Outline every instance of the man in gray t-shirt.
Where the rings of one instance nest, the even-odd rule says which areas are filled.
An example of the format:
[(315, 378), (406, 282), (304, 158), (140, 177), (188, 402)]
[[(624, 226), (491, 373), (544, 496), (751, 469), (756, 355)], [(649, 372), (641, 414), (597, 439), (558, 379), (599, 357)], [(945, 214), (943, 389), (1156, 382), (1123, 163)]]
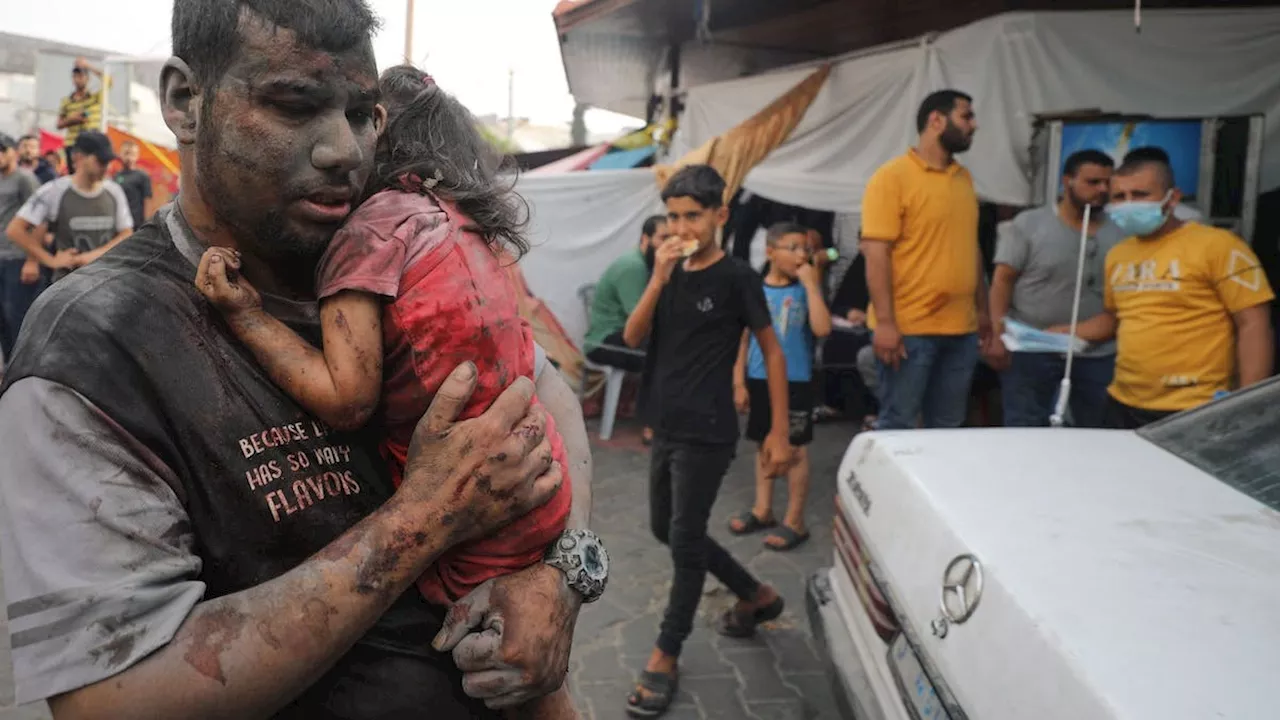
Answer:
[(11, 355), (24, 315), (39, 291), (39, 269), (36, 265), (23, 272), (27, 257), (25, 252), (8, 238), (4, 231), (16, 213), (38, 189), (40, 183), (34, 175), (19, 166), (17, 151), (17, 140), (0, 132), (0, 347), (6, 359)]
[[(120, 186), (105, 177), (107, 167), (115, 157), (108, 138), (97, 131), (83, 131), (70, 150), (77, 159), (74, 174), (60, 178), (41, 187), (18, 212), (8, 235), (31, 256), (53, 270), (55, 282), (74, 270), (96, 260), (133, 232), (133, 222), (126, 196)], [(52, 253), (44, 247), (43, 240), (47, 232), (53, 235)]]
[[(1041, 329), (1070, 323), (1076, 282), (1084, 208), (1092, 208), (1078, 316), (1083, 320), (1103, 311), (1103, 279), (1106, 253), (1126, 236), (1104, 217), (1114, 163), (1108, 155), (1096, 150), (1084, 150), (1069, 156), (1065, 168), (1063, 197), (1057, 204), (1028, 210), (1000, 226), (990, 300), (991, 315), (996, 328), (1007, 317)], [(1010, 426), (1048, 426), (1065, 368), (1065, 357), (1053, 353), (1009, 352), (997, 336), (989, 361), (1001, 371), (1005, 425)], [(1077, 355), (1073, 365), (1070, 417), (1073, 426), (1101, 427), (1109, 383), (1114, 371), (1115, 344), (1111, 342), (1094, 345)]]

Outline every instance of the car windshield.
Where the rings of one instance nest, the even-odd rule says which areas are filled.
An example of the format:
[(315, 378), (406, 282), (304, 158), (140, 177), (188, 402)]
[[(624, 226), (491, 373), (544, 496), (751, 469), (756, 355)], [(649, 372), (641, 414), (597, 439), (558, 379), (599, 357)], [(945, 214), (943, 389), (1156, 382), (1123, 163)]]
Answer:
[(1138, 431), (1141, 436), (1275, 510), (1280, 510), (1280, 377), (1265, 382), (1200, 408), (1178, 414)]

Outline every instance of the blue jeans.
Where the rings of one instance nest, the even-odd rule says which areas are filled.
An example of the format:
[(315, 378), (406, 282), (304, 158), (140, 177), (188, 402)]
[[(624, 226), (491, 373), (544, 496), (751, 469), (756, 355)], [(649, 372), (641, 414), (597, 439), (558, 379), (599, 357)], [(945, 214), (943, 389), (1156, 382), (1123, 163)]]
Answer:
[(979, 359), (978, 339), (976, 333), (952, 336), (904, 336), (903, 341), (907, 356), (896, 371), (878, 361), (880, 411), (876, 427), (882, 430), (915, 428), (920, 418), (925, 428), (959, 428), (965, 423), (973, 375)]
[[(1014, 352), (1009, 369), (1002, 374), (1002, 388), (1004, 424), (1009, 427), (1046, 427), (1053, 412), (1065, 368), (1065, 356), (1049, 353)], [(1071, 381), (1071, 395), (1068, 408), (1070, 423), (1073, 427), (1103, 428), (1108, 388), (1113, 378), (1115, 356), (1074, 358)]]
[(47, 284), (43, 275), (36, 283), (28, 285), (21, 282), (21, 271), (25, 258), (0, 260), (0, 347), (3, 351), (6, 361), (11, 358), (23, 320), (31, 305)]

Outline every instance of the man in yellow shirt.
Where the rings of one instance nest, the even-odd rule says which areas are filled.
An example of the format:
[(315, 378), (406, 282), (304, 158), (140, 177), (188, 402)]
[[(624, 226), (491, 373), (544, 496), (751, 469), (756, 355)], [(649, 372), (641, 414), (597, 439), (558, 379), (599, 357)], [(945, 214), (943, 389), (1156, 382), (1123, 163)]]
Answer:
[(921, 418), (925, 427), (959, 427), (965, 420), (970, 387), (980, 348), (990, 336), (986, 286), (978, 242), (978, 201), (970, 174), (953, 157), (969, 148), (977, 127), (970, 96), (955, 90), (941, 90), (926, 97), (917, 114), (919, 144), (877, 170), (868, 183), (863, 199), (861, 249), (865, 256), (871, 305), (867, 323), (874, 331), (873, 347), (878, 360), (880, 408), (877, 429), (913, 429)]
[(1254, 252), (1243, 240), (1228, 231), (1175, 218), (1172, 209), (1182, 200), (1168, 163), (1147, 159), (1123, 163), (1113, 176), (1108, 217), (1131, 236), (1107, 253), (1104, 312), (1080, 324), (1077, 335), (1091, 342), (1117, 338), (1116, 371), (1108, 392), (1107, 426), (1134, 430), (1171, 414), (1205, 404), (1221, 393), (1259, 382), (1272, 374), (1274, 349), (1270, 313), (1273, 292)]
[[(92, 65), (84, 58), (77, 58), (72, 71), (73, 93), (62, 99), (56, 125), (58, 129), (64, 130), (64, 141), (67, 148), (72, 147), (81, 132), (85, 130), (102, 130), (103, 96), (108, 83), (101, 69)], [(89, 73), (96, 75), (100, 80), (100, 87), (93, 92), (88, 89)], [(68, 174), (74, 173), (74, 161), (67, 152)]]

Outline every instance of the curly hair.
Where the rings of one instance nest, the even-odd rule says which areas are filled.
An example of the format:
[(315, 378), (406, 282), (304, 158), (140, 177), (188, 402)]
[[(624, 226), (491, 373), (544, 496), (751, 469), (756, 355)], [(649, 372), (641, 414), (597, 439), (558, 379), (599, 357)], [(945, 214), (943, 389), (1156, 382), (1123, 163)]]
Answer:
[(383, 72), (380, 79), (381, 96), (388, 113), (387, 126), (380, 141), (370, 192), (393, 188), (433, 194), (453, 202), (473, 223), (465, 228), (478, 234), (496, 251), (507, 249), (518, 259), (530, 249), (524, 233), (529, 217), (528, 205), (513, 189), (517, 175), (514, 160), (496, 150), (483, 136), (474, 117), (458, 100), (441, 89), (427, 74), (412, 65), (399, 65)]

